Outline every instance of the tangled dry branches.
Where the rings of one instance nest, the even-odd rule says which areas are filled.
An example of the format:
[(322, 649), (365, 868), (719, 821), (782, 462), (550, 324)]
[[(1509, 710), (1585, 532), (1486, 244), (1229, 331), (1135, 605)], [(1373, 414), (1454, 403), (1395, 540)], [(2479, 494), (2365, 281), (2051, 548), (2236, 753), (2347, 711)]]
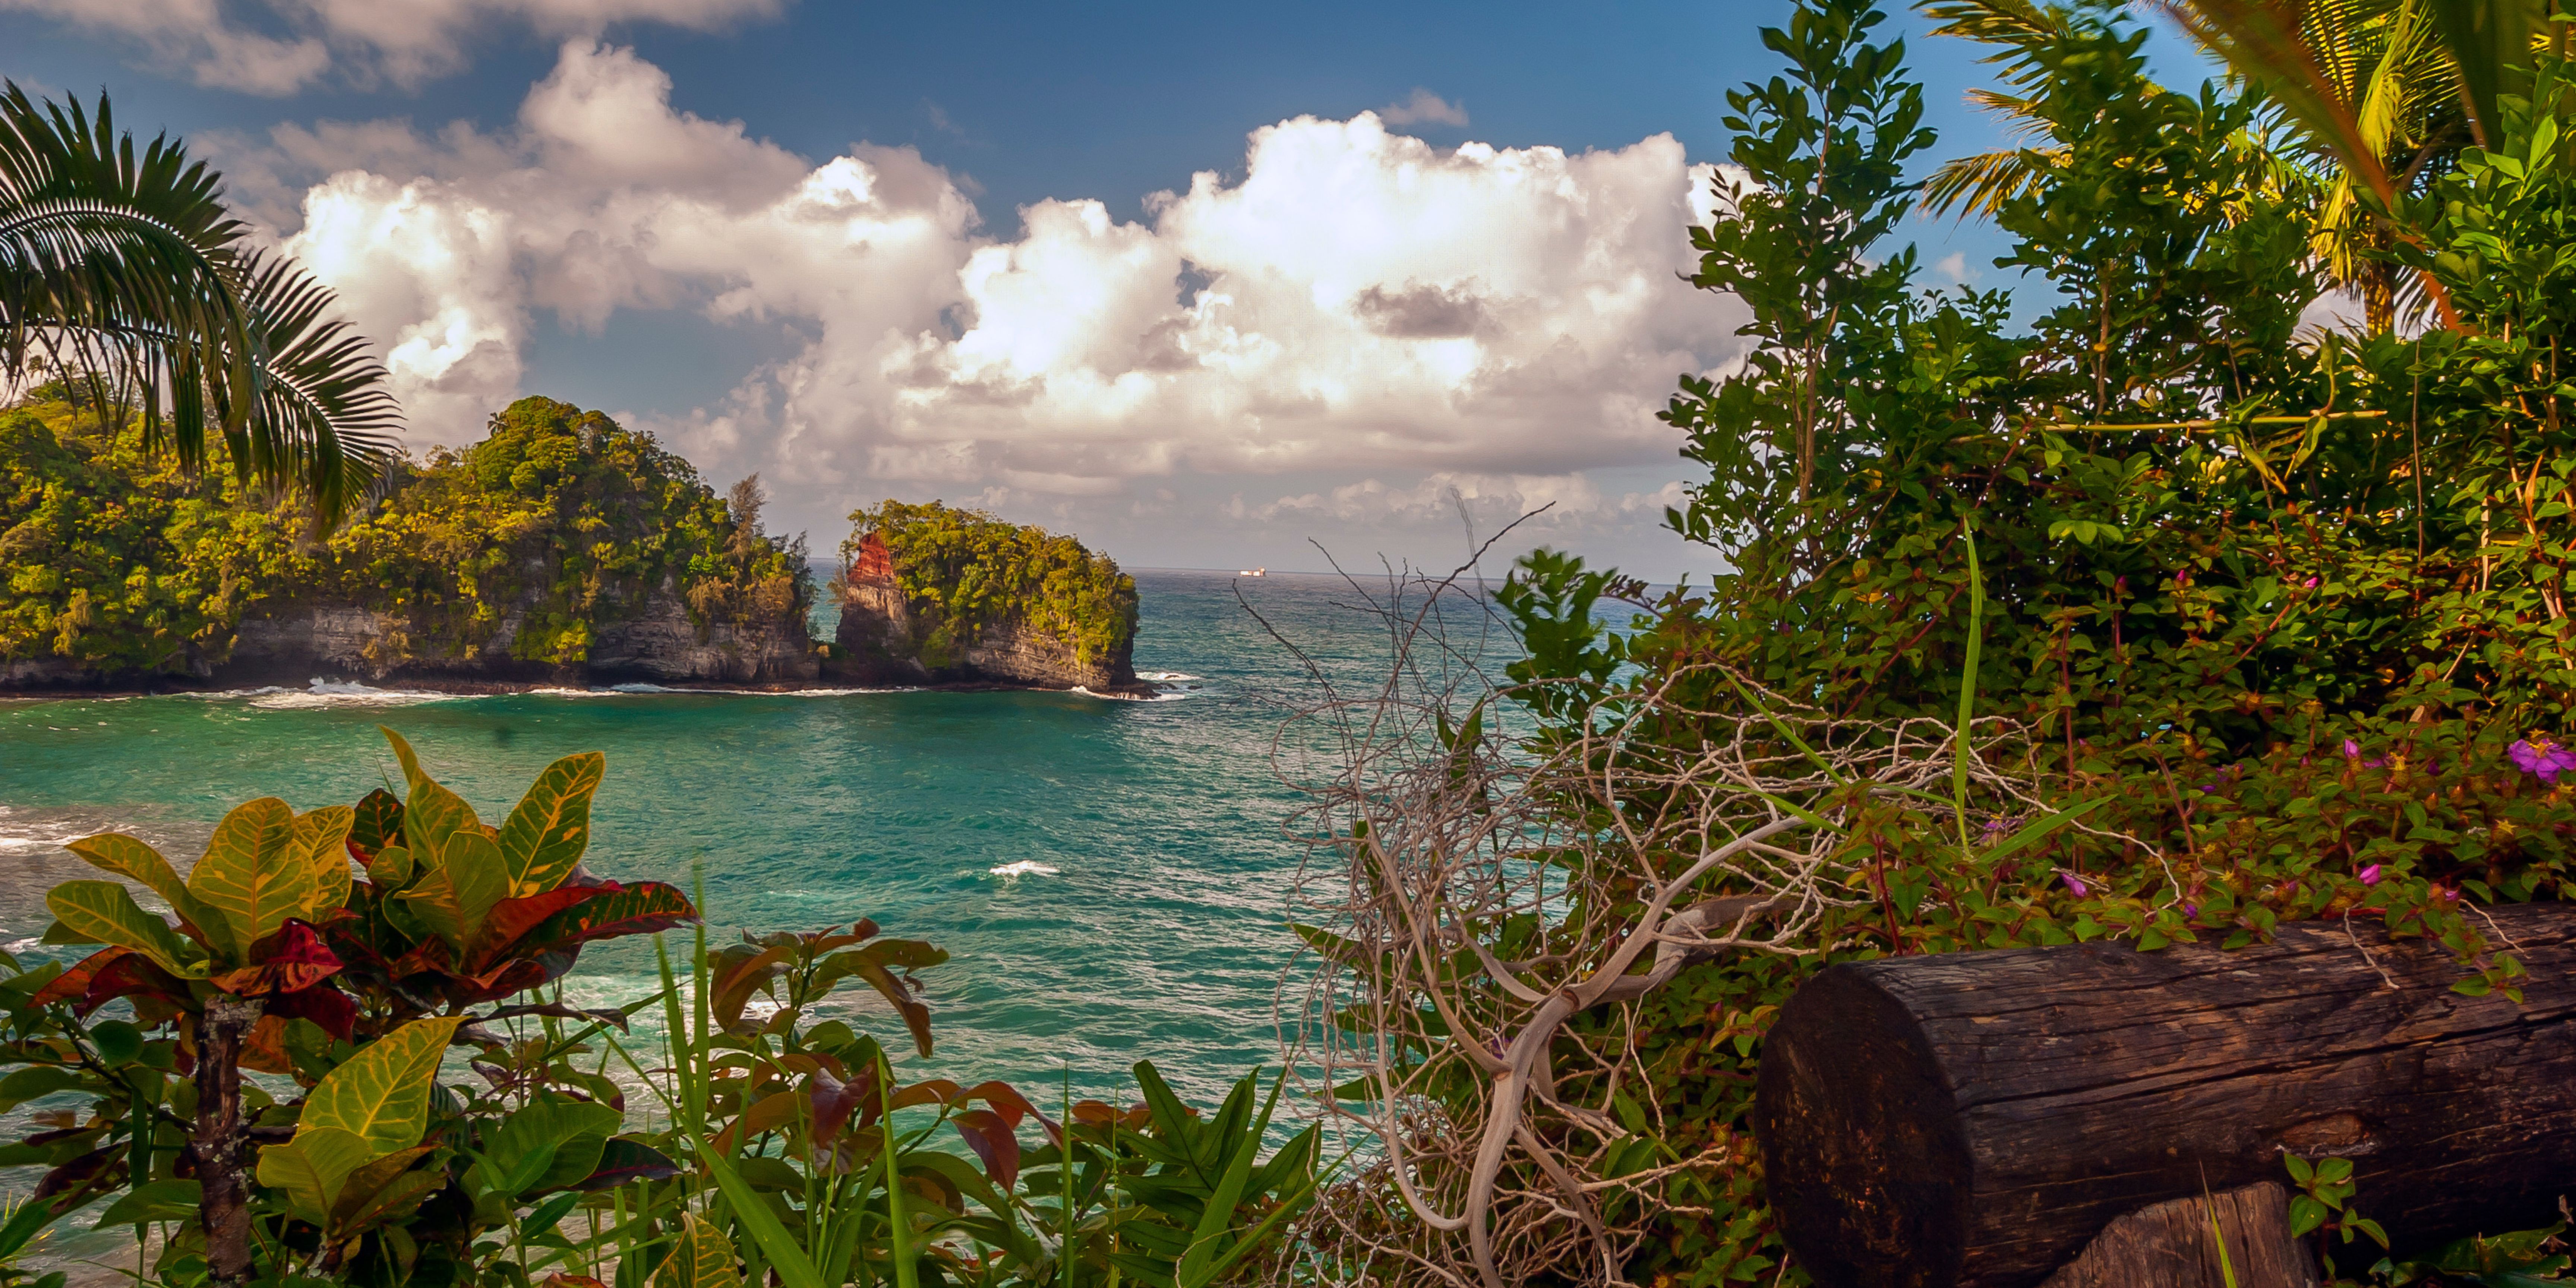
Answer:
[[(1292, 1061), (1370, 1160), (1308, 1218), (1307, 1245), (1323, 1278), (1499, 1287), (1539, 1280), (1618, 1284), (1672, 1171), (1731, 1167), (1728, 1157), (1641, 1156), (1630, 1143), (1659, 1133), (1664, 1114), (1633, 1054), (1634, 1005), (1691, 965), (1728, 953), (1813, 954), (1830, 950), (1837, 912), (1868, 901), (1867, 846), (1850, 842), (1843, 825), (1873, 802), (1900, 798), (1961, 831), (2037, 810), (2037, 783), (1989, 768), (2029, 764), (2026, 731), (2004, 720), (1974, 721), (1972, 756), (1959, 758), (1948, 722), (1845, 723), (1705, 667), (1590, 701), (1588, 717), (1554, 722), (1546, 739), (1526, 714), (1529, 691), (1495, 683), (1485, 650), (1508, 638), (1466, 569), (1445, 579), (1390, 575), (1382, 591), (1347, 582), (1385, 627), (1393, 661), (1373, 688), (1344, 688), (1315, 666), (1324, 695), (1280, 748), (1330, 746), (1332, 754), (1284, 769), (1310, 800), (1303, 822), (1311, 847), (1299, 893), (1307, 948), (1281, 990)], [(1722, 710), (1683, 703), (1682, 693), (1734, 695)]]

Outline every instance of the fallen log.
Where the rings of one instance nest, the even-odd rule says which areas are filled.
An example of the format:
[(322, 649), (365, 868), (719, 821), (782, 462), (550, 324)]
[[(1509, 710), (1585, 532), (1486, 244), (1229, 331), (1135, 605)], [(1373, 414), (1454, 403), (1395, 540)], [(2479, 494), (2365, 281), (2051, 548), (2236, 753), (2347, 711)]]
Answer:
[(2287, 1192), (2282, 1185), (2267, 1181), (2225, 1192), (2152, 1204), (2113, 1221), (2079, 1255), (2049, 1278), (2042, 1288), (2318, 1288), (2315, 1260), (2305, 1243), (2292, 1235)]
[(2339, 922), (2282, 926), (2274, 942), (2231, 952), (2184, 944), (2151, 954), (2104, 944), (1888, 959), (1831, 966), (1808, 980), (1782, 1009), (1764, 1042), (1753, 1118), (1769, 1195), (1798, 1261), (1826, 1288), (2032, 1288), (2070, 1261), (2114, 1220), (2151, 1204), (2285, 1178), (2281, 1154), (2354, 1159), (2357, 1207), (2407, 1247), (2552, 1223), (2560, 1195), (2576, 1191), (2576, 905), (2495, 908), (2489, 937), (2508, 941), (2527, 970), (2523, 1003), (2452, 992), (2466, 972), (2438, 945)]

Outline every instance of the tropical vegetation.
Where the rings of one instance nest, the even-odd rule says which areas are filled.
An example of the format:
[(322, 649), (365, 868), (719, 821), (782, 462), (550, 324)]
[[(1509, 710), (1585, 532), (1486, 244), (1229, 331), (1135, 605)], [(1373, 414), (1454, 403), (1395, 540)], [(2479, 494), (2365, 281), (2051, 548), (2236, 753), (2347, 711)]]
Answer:
[(153, 449), (142, 419), (77, 381), (46, 383), (0, 414), (0, 551), (8, 556), (9, 582), (0, 589), (0, 662), (61, 660), (85, 675), (133, 680), (186, 673), (225, 660), (243, 616), (257, 609), (307, 601), (367, 607), (396, 624), (379, 643), (385, 668), (477, 655), (513, 625), (507, 655), (526, 664), (559, 665), (584, 661), (600, 625), (644, 613), (657, 595), (674, 599), (696, 624), (753, 628), (800, 622), (814, 592), (802, 542), (763, 533), (756, 476), (719, 497), (686, 460), (602, 415), (543, 398), (523, 399), (493, 417), (484, 442), (392, 462), (385, 496), (338, 526), (271, 504), (261, 486), (220, 471), (197, 472)]
[[(0, 1274), (27, 1280), (16, 1258), (46, 1226), (96, 1207), (95, 1226), (134, 1230), (137, 1282), (697, 1288), (719, 1285), (1141, 1285), (1198, 1288), (1276, 1256), (1276, 1233), (1310, 1200), (1323, 1172), (1315, 1129), (1267, 1145), (1281, 1085), (1247, 1074), (1212, 1114), (1188, 1108), (1149, 1062), (1134, 1067), (1141, 1100), (1128, 1108), (1064, 1095), (1044, 1106), (1006, 1083), (902, 1078), (902, 1046), (928, 1057), (933, 1029), (914, 974), (947, 960), (929, 943), (882, 937), (874, 923), (757, 935), (714, 949), (700, 926), (678, 967), (661, 944), (661, 989), (612, 1009), (571, 1006), (561, 984), (586, 944), (697, 923), (694, 903), (670, 884), (605, 880), (583, 867), (604, 759), (588, 752), (551, 763), (497, 826), (431, 776), (404, 738), (385, 729), (403, 788), (302, 812), (268, 797), (232, 809), (185, 875), (141, 840), (113, 831), (71, 842), (72, 853), (110, 877), (57, 884), (46, 943), (95, 947), (75, 962), (1, 960), (0, 1105), (40, 1105), (33, 1132), (0, 1159), (46, 1170), (0, 1231)], [(840, 988), (870, 989), (903, 1030), (892, 1043), (861, 1029)], [(136, 903), (129, 882), (170, 906), (168, 918)]]
[(165, 135), (140, 148), (117, 128), (105, 94), (90, 113), (76, 100), (38, 102), (13, 82), (0, 82), (0, 389), (67, 374), (87, 383), (94, 396), (136, 409), (145, 450), (168, 450), (191, 473), (218, 459), (230, 464), (235, 482), (302, 488), (326, 524), (358, 500), (393, 458), (399, 415), (380, 364), (334, 312), (332, 293), (291, 262), (251, 247), (248, 227), (224, 207), (221, 176)]
[(920, 662), (935, 672), (953, 666), (989, 626), (1006, 623), (1067, 644), (1079, 662), (1087, 666), (1122, 653), (1134, 637), (1138, 607), (1135, 583), (1107, 556), (1093, 554), (1075, 538), (1003, 521), (988, 513), (933, 502), (917, 504), (891, 500), (852, 512), (853, 531), (841, 548), (847, 568), (871, 533), (885, 544), (900, 589), (914, 613)]
[[(1703, 475), (1666, 519), (1723, 570), (1669, 593), (1552, 551), (1525, 558), (1498, 599), (1528, 646), (1503, 688), (1537, 727), (1486, 716), (1495, 694), (1447, 689), (1417, 780), (1355, 772), (1317, 836), (1349, 855), (1351, 876), (1306, 935), (1319, 964), (1312, 1021), (1349, 1029), (1335, 1090), (1393, 1158), (1321, 1205), (1312, 1236), (1389, 1282), (1804, 1282), (1767, 1208), (1747, 1117), (1766, 1024), (1799, 981), (1836, 960), (2100, 940), (2245, 946), (2293, 918), (2360, 920), (2450, 949), (2462, 994), (2518, 993), (2515, 951), (2485, 931), (2481, 905), (2576, 898), (2569, 585), (2570, 378), (2559, 350), (2576, 320), (2576, 110), (2564, 19), (2510, 5), (2179, 3), (2236, 72), (2189, 90), (2149, 79), (2142, 22), (2108, 1), (1936, 0), (1927, 14), (2001, 63), (2019, 147), (1937, 169), (1927, 197), (1991, 217), (2033, 320), (2004, 291), (1926, 290), (1899, 233), (1936, 144), (1903, 48), (1869, 0), (1809, 0), (1763, 40), (1785, 66), (1728, 97), (1735, 140), (1693, 281), (1749, 309), (1741, 367), (1683, 381), (1665, 414)], [(2288, 1176), (2342, 1277), (2431, 1283), (2437, 1265), (2381, 1262), (2366, 1162)], [(1681, 881), (1735, 948), (1638, 956)], [(2536, 1276), (2566, 1265), (2539, 1231), (2504, 1241), (2489, 1274)], [(1633, 626), (1604, 630), (1595, 608), (1625, 603)]]

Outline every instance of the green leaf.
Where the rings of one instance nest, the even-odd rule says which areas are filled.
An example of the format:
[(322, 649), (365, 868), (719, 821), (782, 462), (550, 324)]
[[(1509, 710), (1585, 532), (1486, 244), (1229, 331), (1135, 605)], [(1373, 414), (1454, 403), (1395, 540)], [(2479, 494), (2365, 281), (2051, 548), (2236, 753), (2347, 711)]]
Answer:
[(652, 1288), (734, 1288), (741, 1280), (733, 1247), (716, 1227), (692, 1213), (683, 1213), (680, 1240), (653, 1277)]
[(193, 1179), (162, 1179), (147, 1182), (128, 1191), (101, 1214), (92, 1229), (101, 1229), (150, 1223), (184, 1221), (196, 1218), (202, 1200), (201, 1183)]
[(1173, 1272), (1177, 1288), (1204, 1288), (1214, 1278), (1214, 1266), (1222, 1250), (1219, 1244), (1231, 1227), (1261, 1146), (1262, 1138), (1284, 1084), (1286, 1072), (1283, 1068), (1250, 1131), (1230, 1142), (1232, 1153), (1218, 1183), (1203, 1212), (1190, 1245)]
[(2290, 1199), (2289, 1211), (2292, 1237), (2300, 1237), (2317, 1229), (2324, 1223), (2328, 1210), (2314, 1199), (2303, 1194)]
[(78, 879), (56, 885), (46, 896), (46, 904), (66, 931), (82, 937), (77, 942), (114, 945), (138, 952), (173, 974), (191, 978), (205, 978), (206, 968), (165, 921), (140, 909), (122, 883)]
[(14, 1071), (5, 1078), (0, 1078), (0, 1111), (5, 1111), (41, 1097), (81, 1086), (82, 1078), (78, 1070), (53, 1065), (38, 1065)]
[(551, 890), (571, 874), (585, 851), (590, 834), (590, 805), (604, 773), (604, 755), (596, 751), (558, 758), (537, 777), (500, 831), (498, 843), (507, 865), (510, 895), (522, 897)]
[(226, 942), (228, 964), (245, 965), (250, 947), (280, 928), (291, 917), (312, 917), (321, 900), (321, 891), (308, 847), (298, 845), (297, 819), (286, 801), (267, 796), (236, 807), (220, 822), (204, 855), (190, 871), (187, 886), (200, 902), (220, 914), (220, 925), (200, 928)]
[(309, 1131), (336, 1130), (356, 1135), (371, 1145), (370, 1157), (417, 1145), (424, 1132), (434, 1079), (449, 1041), (463, 1017), (443, 1017), (415, 1021), (369, 1044), (321, 1079), (308, 1097), (297, 1127), (298, 1141)]
[(497, 844), (477, 831), (461, 832), (447, 839), (444, 862), (430, 868), (422, 879), (396, 896), (425, 924), (461, 956), (510, 887), (506, 867)]
[(255, 1175), (261, 1184), (284, 1193), (297, 1216), (317, 1226), (328, 1226), (332, 1209), (350, 1175), (378, 1154), (365, 1136), (333, 1126), (315, 1126), (308, 1117), (290, 1141), (262, 1149)]
[(67, 842), (66, 848), (93, 866), (138, 882), (163, 899), (183, 920), (209, 934), (223, 933), (213, 914), (200, 903), (165, 858), (152, 847), (136, 838), (118, 833), (104, 833)]
[(434, 1150), (426, 1145), (399, 1150), (370, 1159), (348, 1172), (332, 1202), (328, 1227), (334, 1239), (346, 1239), (385, 1219), (407, 1210), (448, 1181), (443, 1169), (410, 1170), (414, 1164)]
[(588, 1178), (596, 1168), (608, 1137), (620, 1127), (623, 1115), (610, 1106), (543, 1095), (503, 1121), (487, 1140), (477, 1168), (491, 1191), (510, 1197), (571, 1185)]
[(830, 1288), (796, 1240), (724, 1156), (708, 1147), (702, 1136), (692, 1133), (693, 1142), (698, 1148), (698, 1156), (733, 1210), (733, 1217), (748, 1230), (785, 1288)]

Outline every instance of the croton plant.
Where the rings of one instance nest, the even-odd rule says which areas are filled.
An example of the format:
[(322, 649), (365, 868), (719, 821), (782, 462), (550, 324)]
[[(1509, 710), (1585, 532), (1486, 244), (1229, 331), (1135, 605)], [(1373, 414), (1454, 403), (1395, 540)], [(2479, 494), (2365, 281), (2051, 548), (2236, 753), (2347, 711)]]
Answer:
[[(26, 1068), (0, 1084), (0, 1102), (17, 1103), (103, 1073), (128, 1103), (122, 1150), (102, 1143), (58, 1161), (26, 1219), (0, 1232), (0, 1244), (97, 1192), (162, 1179), (194, 1181), (208, 1276), (238, 1283), (254, 1272), (245, 1151), (258, 1135), (243, 1119), (243, 1068), (289, 1076), (321, 1093), (336, 1069), (393, 1037), (427, 1070), (411, 1081), (426, 1086), (449, 1042), (505, 1046), (477, 1024), (530, 1013), (624, 1025), (622, 1012), (584, 1013), (547, 1001), (472, 1014), (470, 1008), (528, 992), (564, 975), (585, 942), (668, 929), (697, 915), (684, 893), (667, 883), (603, 881), (581, 867), (604, 757), (593, 751), (551, 763), (498, 827), (482, 822), (467, 802), (424, 772), (408, 743), (387, 728), (408, 791), (374, 790), (356, 804), (298, 812), (273, 796), (231, 810), (184, 879), (162, 855), (134, 836), (105, 832), (67, 847), (95, 867), (141, 885), (168, 903), (177, 925), (140, 907), (121, 881), (69, 880), (47, 895), (55, 920), (43, 942), (103, 946), (66, 970), (47, 967), (18, 977), (22, 1017), (64, 1003), (82, 1021), (113, 1000), (127, 1000), (135, 1018), (106, 1032), (19, 1033)], [(367, 1201), (391, 1190), (417, 1203), (436, 1187), (398, 1179), (423, 1151), (377, 1132), (374, 1152), (298, 1129), (293, 1139), (270, 1144), (259, 1164), (326, 1234), (362, 1234), (332, 1212), (353, 1172), (369, 1169)], [(141, 1076), (192, 1078), (193, 1129), (165, 1158), (160, 1105), (181, 1097)]]

